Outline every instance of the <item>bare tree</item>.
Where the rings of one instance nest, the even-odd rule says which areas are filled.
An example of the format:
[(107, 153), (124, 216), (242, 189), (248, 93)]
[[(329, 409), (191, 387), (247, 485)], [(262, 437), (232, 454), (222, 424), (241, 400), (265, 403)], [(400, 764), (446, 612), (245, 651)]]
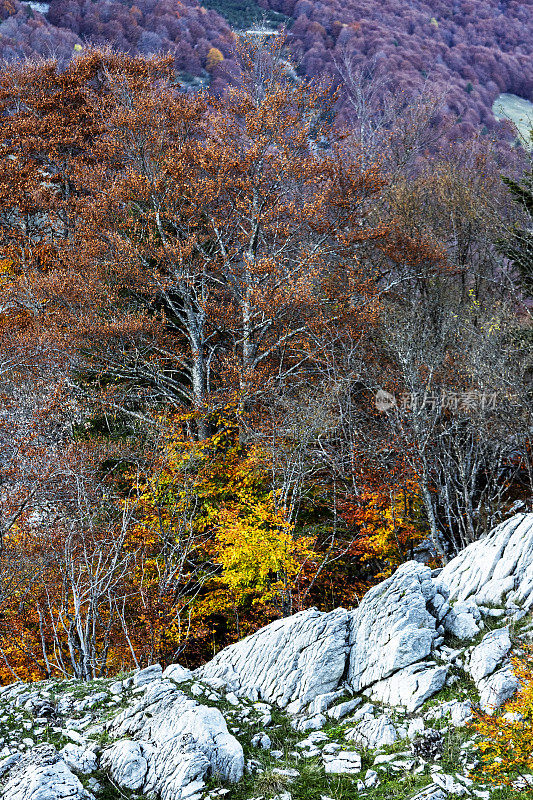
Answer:
[(445, 97), (431, 89), (428, 80), (417, 93), (406, 94), (396, 87), (383, 59), (378, 55), (360, 62), (354, 53), (343, 50), (335, 62), (348, 103), (350, 136), (363, 160), (383, 163), (387, 173), (393, 178), (411, 172), (423, 154), (435, 150), (451, 123), (444, 120)]
[(513, 319), (503, 309), (490, 314), (481, 310), (475, 301), (461, 303), (457, 296), (441, 286), (430, 302), (414, 298), (406, 301), (386, 318), (383, 329), (384, 348), (396, 373), (384, 376), (391, 381), (382, 383), (381, 388), (399, 387), (381, 416), (384, 426), (379, 435), (388, 429), (391, 440), (418, 480), (435, 550), (444, 559), (488, 531), (499, 520), (522, 479), (528, 481), (528, 443), (531, 431), (531, 413), (522, 387), (526, 386), (524, 353), (513, 342)]

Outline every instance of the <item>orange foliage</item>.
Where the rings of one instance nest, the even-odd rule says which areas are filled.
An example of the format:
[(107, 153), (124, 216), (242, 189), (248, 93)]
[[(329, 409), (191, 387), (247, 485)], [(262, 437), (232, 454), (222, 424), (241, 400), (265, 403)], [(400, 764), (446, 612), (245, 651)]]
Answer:
[(531, 774), (533, 770), (533, 653), (530, 648), (524, 655), (512, 658), (513, 671), (519, 682), (519, 689), (516, 695), (500, 709), (491, 713), (475, 712), (475, 719), (472, 725), (479, 737), (475, 744), (480, 763), (476, 767), (475, 777), (484, 782), (508, 786), (518, 790), (533, 793)]
[[(6, 298), (0, 332), (6, 351), (16, 343), (13, 397), (28, 374), (47, 362), (58, 389), (45, 411), (60, 430), (74, 396), (83, 398), (70, 419), (103, 415), (111, 432), (114, 415), (128, 420), (134, 433), (115, 443), (91, 438), (38, 450), (39, 430), (25, 434), (27, 472), (27, 485), (12, 491), (8, 504), (13, 520), (0, 555), (15, 579), (0, 608), (1, 679), (74, 674), (84, 679), (157, 660), (170, 661), (182, 656), (194, 662), (262, 624), (315, 602), (323, 608), (355, 600), (369, 585), (407, 557), (418, 538), (416, 484), (405, 484), (405, 496), (379, 485), (353, 499), (353, 485), (360, 482), (351, 455), (338, 492), (327, 467), (315, 475), (312, 448), (302, 454), (307, 432), (301, 421), (283, 423), (284, 409), (325, 378), (328, 352), (362, 348), (378, 317), (383, 275), (391, 263), (427, 261), (435, 256), (428, 245), (401, 236), (370, 211), (386, 184), (379, 170), (333, 137), (329, 93), (291, 80), (280, 41), (273, 41), (266, 56), (252, 40), (242, 48), (243, 82), (222, 99), (176, 94), (169, 59), (138, 59), (90, 50), (61, 70), (52, 63), (28, 64), (1, 74), (0, 111), (6, 127), (0, 146), (0, 204), (13, 222), (0, 226), (0, 279)], [(290, 457), (283, 480), (269, 450), (268, 415), (282, 428), (280, 438)], [(328, 448), (329, 422), (324, 418), (309, 441)], [(53, 523), (32, 519), (47, 503), (57, 511)], [(207, 55), (213, 69), (223, 56), (215, 48)], [(21, 458), (13, 461), (9, 478), (21, 474)], [(324, 394), (338, 384), (334, 374)]]
[(424, 530), (420, 523), (420, 510), (419, 489), (415, 482), (407, 481), (402, 492), (388, 490), (385, 486), (380, 490), (363, 490), (354, 502), (342, 503), (341, 514), (349, 526), (355, 526), (358, 532), (351, 552), (362, 564), (371, 561), (379, 565), (379, 569), (374, 571), (373, 580), (377, 582), (386, 578), (403, 562), (413, 557), (413, 550), (425, 536)]

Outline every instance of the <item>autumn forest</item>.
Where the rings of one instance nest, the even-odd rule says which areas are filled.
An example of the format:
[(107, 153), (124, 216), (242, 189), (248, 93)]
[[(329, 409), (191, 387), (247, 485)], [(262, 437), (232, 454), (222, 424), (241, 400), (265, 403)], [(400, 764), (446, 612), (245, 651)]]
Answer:
[[(348, 57), (336, 61), (337, 81), (295, 63), (288, 38), (284, 35), (235, 37), (231, 57), (213, 45), (204, 54), (211, 73), (231, 59), (231, 77), (210, 91), (183, 89), (174, 54), (150, 55), (83, 46), (72, 60), (34, 58), (5, 65), (0, 74), (0, 373), (0, 682), (68, 676), (88, 679), (158, 662), (197, 666), (225, 646), (275, 619), (315, 605), (322, 610), (356, 606), (366, 591), (412, 557), (438, 567), (501, 520), (512, 509), (527, 508), (533, 491), (532, 440), (533, 183), (530, 156), (507, 132), (503, 138), (480, 132), (484, 112), (475, 112), (460, 129), (452, 107), (437, 92), (384, 93), (382, 77)], [(271, 9), (282, 16), (294, 11), (279, 3)]]

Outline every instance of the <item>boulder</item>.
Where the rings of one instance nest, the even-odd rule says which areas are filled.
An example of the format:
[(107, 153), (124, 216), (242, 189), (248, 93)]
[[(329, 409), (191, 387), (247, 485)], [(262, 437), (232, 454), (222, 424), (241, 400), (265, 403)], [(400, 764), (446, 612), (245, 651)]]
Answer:
[(444, 789), (447, 794), (451, 794), (457, 797), (460, 797), (471, 794), (464, 785), (455, 780), (452, 776), (445, 774), (434, 773), (432, 777), (435, 784)]
[(370, 749), (380, 748), (385, 745), (390, 745), (397, 741), (399, 737), (395, 727), (391, 719), (386, 715), (381, 715), (380, 717), (363, 720), (354, 728), (346, 732), (346, 738)]
[(427, 786), (420, 792), (411, 798), (411, 800), (447, 800), (447, 793), (435, 783), (432, 783)]
[(505, 606), (509, 601), (529, 610), (533, 605), (533, 513), (515, 515), (496, 527), (484, 538), (469, 545), (443, 568), (437, 580), (449, 593), (449, 599), (463, 601), (473, 597), (479, 605)]
[(407, 730), (407, 737), (411, 740), (415, 738), (424, 733), (425, 728), (424, 721), (421, 717), (415, 717), (409, 722)]
[(511, 666), (508, 665), (490, 675), (480, 680), (477, 685), (480, 696), (480, 706), (486, 713), (491, 714), (513, 696), (518, 689), (520, 685), (518, 680), (513, 673)]
[(332, 719), (339, 720), (351, 713), (361, 704), (361, 698), (354, 698), (354, 699), (346, 701), (330, 708), (326, 712), (328, 717)]
[(508, 627), (504, 627), (493, 631), (485, 635), (480, 644), (473, 648), (467, 663), (467, 669), (470, 674), (477, 685), (480, 680), (492, 674), (501, 664), (508, 654), (511, 648), (511, 641)]
[(116, 717), (108, 726), (108, 733), (118, 740), (103, 754), (102, 764), (117, 783), (125, 788), (140, 790), (146, 795), (157, 795), (163, 800), (200, 799), (207, 775), (214, 775), (232, 784), (242, 777), (244, 765), (243, 747), (228, 731), (225, 720), (218, 709), (204, 706), (189, 698), (169, 681), (157, 681), (148, 686), (143, 697)]
[(19, 751), (4, 758), (0, 762), (0, 778), (3, 778), (5, 774), (11, 770), (14, 765), (22, 759), (22, 755)]
[(404, 564), (388, 579), (374, 587), (366, 594), (358, 607), (350, 615), (350, 657), (348, 675), (348, 682), (355, 691), (360, 691), (410, 666), (427, 658), (430, 654), (437, 635), (435, 618), (427, 607), (437, 591), (431, 577), (431, 570), (415, 561)]
[(162, 676), (162, 668), (160, 664), (155, 664), (138, 671), (133, 675), (133, 687), (139, 687), (143, 686), (155, 680), (160, 680)]
[(472, 704), (470, 700), (463, 701), (455, 700), (440, 703), (429, 710), (424, 717), (427, 720), (439, 720), (448, 717), (451, 723), (455, 727), (461, 727), (471, 720), (473, 715), (472, 708)]
[(74, 773), (82, 775), (88, 775), (97, 770), (97, 757), (95, 752), (91, 749), (70, 743), (69, 743), (60, 750), (60, 756), (67, 765)]
[(322, 714), (317, 714), (312, 717), (305, 717), (301, 719), (294, 719), (291, 726), (296, 730), (301, 732), (314, 731), (319, 731), (326, 723), (326, 717)]
[(442, 621), (445, 630), (462, 640), (466, 640), (474, 638), (482, 628), (481, 612), (472, 597), (467, 602), (458, 602), (451, 607)]
[(293, 712), (300, 709), (320, 695), (324, 695), (337, 689), (344, 673), (348, 648), (347, 635), (348, 612), (341, 608), (324, 614), (314, 609), (309, 609), (288, 618), (276, 621), (243, 640), (222, 650), (214, 659), (198, 669), (195, 675), (202, 680), (218, 679), (238, 695), (244, 695), (253, 700), (264, 699), (283, 707), (296, 702)]
[(103, 754), (101, 760), (101, 765), (108, 773), (113, 781), (121, 787), (133, 791), (143, 788), (148, 770), (148, 762), (143, 753), (142, 747), (138, 742), (129, 740), (121, 740), (110, 746)]
[(352, 751), (345, 751), (341, 750), (335, 754), (323, 754), (324, 768), (326, 774), (355, 774), (361, 772), (361, 758), (358, 752)]
[(169, 679), (177, 683), (182, 683), (188, 681), (193, 680), (194, 676), (190, 670), (178, 664), (171, 664), (163, 671), (162, 676), (163, 679)]
[(375, 770), (370, 769), (366, 771), (364, 783), (366, 788), (376, 788), (380, 783), (379, 779), (378, 774)]
[(439, 666), (432, 662), (422, 662), (413, 664), (388, 678), (377, 683), (370, 687), (366, 692), (372, 700), (394, 706), (402, 706), (409, 712), (415, 711), (422, 706), (425, 701), (442, 689), (445, 684), (448, 670), (448, 666)]
[(261, 732), (254, 735), (251, 740), (251, 745), (255, 747), (259, 747), (265, 750), (270, 750), (272, 745), (270, 737), (264, 732)]
[(52, 745), (45, 744), (35, 747), (18, 761), (9, 772), (7, 781), (2, 788), (0, 796), (6, 800), (68, 800), (91, 800), (94, 796), (87, 792), (79, 780), (60, 757)]
[(450, 720), (453, 726), (458, 727), (462, 727), (472, 719), (473, 715), (471, 702), (469, 700), (461, 702), (462, 701), (451, 701), (449, 709)]
[(343, 690), (339, 690), (334, 692), (330, 692), (326, 694), (319, 695), (309, 704), (308, 713), (311, 716), (325, 711), (338, 699), (344, 694)]

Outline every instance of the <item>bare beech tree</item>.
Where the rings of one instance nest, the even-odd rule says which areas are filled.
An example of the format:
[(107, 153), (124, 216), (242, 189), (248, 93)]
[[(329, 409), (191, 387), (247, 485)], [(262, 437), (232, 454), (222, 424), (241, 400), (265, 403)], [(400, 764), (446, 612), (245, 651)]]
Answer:
[(433, 293), (432, 300), (406, 299), (394, 312), (391, 308), (383, 322), (383, 346), (390, 359), (391, 373), (381, 384), (382, 389), (393, 388), (396, 380), (396, 395), (383, 410), (381, 419), (393, 442), (418, 479), (434, 546), (439, 556), (446, 558), (486, 532), (499, 521), (513, 497), (509, 492), (521, 480), (525, 481), (524, 490), (531, 492), (528, 447), (532, 418), (525, 391), (527, 358), (513, 338), (514, 319), (504, 309), (483, 312), (475, 300), (461, 302), (456, 293), (441, 287)]
[(420, 157), (438, 146), (451, 124), (444, 116), (445, 96), (429, 89), (429, 82), (414, 95), (394, 90), (392, 78), (387, 73), (386, 63), (378, 56), (361, 61), (345, 49), (337, 58), (335, 63), (347, 100), (346, 107), (349, 111), (350, 139), (355, 143), (362, 158), (370, 161), (379, 159), (392, 179), (412, 171)]

